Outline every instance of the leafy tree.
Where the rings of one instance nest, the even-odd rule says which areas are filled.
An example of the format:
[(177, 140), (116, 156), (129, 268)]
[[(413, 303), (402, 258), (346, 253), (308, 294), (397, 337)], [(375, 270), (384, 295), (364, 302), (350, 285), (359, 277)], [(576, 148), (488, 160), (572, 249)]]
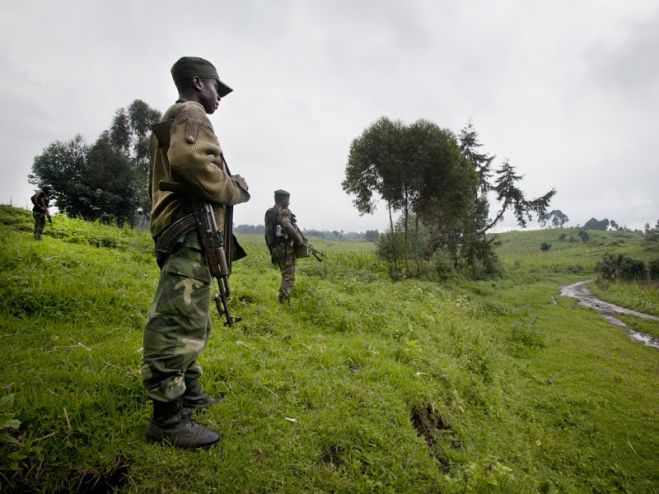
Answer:
[(541, 221), (551, 221), (552, 226), (557, 227), (555, 228), (561, 227), (566, 224), (569, 220), (568, 216), (560, 210), (556, 209), (558, 210), (553, 210), (546, 215), (546, 217), (541, 218)]
[(36, 184), (47, 182), (55, 187), (54, 195), (58, 208), (71, 216), (81, 216), (89, 220), (115, 218), (120, 224), (125, 220), (131, 220), (139, 206), (145, 211), (151, 210), (148, 195), (148, 167), (149, 159), (148, 138), (151, 125), (160, 119), (160, 114), (141, 100), (136, 100), (126, 109), (118, 109), (109, 129), (103, 132), (94, 145), (88, 146), (79, 135), (67, 142), (55, 141), (35, 158), (29, 178), (30, 182)]
[(28, 177), (30, 183), (39, 186), (44, 183), (49, 183), (54, 187), (53, 196), (59, 209), (71, 217), (79, 214), (84, 205), (80, 200), (80, 194), (86, 174), (86, 158), (89, 148), (84, 142), (82, 136), (76, 135), (72, 140), (64, 142), (60, 141), (53, 142), (43, 150), (41, 154), (37, 155), (34, 160), (31, 173)]
[(135, 192), (137, 196), (137, 205), (147, 211), (150, 210), (150, 200), (148, 192), (149, 146), (149, 138), (151, 126), (159, 121), (161, 117), (160, 111), (150, 108), (143, 100), (134, 100), (127, 108), (121, 108), (116, 111), (110, 130), (110, 142), (115, 149), (131, 161), (138, 174), (136, 175)]
[(587, 221), (584, 225), (584, 229), (601, 230), (606, 231), (610, 223), (607, 217), (600, 221), (593, 217)]
[(376, 228), (376, 230), (366, 230), (365, 233), (365, 240), (368, 242), (377, 242), (379, 238), (379, 232)]
[[(507, 160), (495, 174), (491, 168), (494, 157), (479, 151), (478, 135), (470, 122), (462, 131), (459, 142), (453, 133), (425, 120), (420, 120), (408, 126), (383, 117), (370, 126), (351, 145), (343, 188), (347, 193), (355, 196), (354, 203), (361, 214), (372, 213), (375, 207), (375, 193), (386, 202), (389, 210), (391, 239), (380, 240), (388, 243), (387, 254), (396, 268), (399, 247), (403, 252), (408, 272), (407, 255), (410, 245), (414, 245), (413, 254), (417, 258), (418, 233), (421, 225), (427, 227), (429, 234), (424, 254), (427, 259), (440, 249), (452, 259), (456, 269), (465, 263), (476, 275), (495, 270), (496, 260), (492, 247), (494, 240), (485, 235), (502, 219), (506, 210), (512, 210), (521, 227), (535, 215), (546, 215), (546, 210), (555, 191), (551, 191), (538, 199), (528, 200), (517, 185), (521, 178)], [(403, 240), (396, 241), (392, 211), (401, 211)], [(498, 211), (493, 219), (488, 219), (489, 209), (488, 193), (495, 192)], [(409, 231), (410, 220), (414, 221), (414, 242), (410, 242)]]
[[(386, 202), (389, 213), (390, 228), (393, 235), (394, 228), (392, 212), (400, 203), (400, 188), (396, 185), (399, 179), (399, 172), (402, 167), (400, 159), (400, 138), (402, 123), (398, 121), (394, 122), (383, 116), (363, 132), (361, 136), (352, 142), (345, 172), (345, 178), (342, 184), (344, 191), (355, 196), (353, 203), (360, 214), (372, 214), (375, 210), (377, 199), (374, 194), (378, 195)], [(394, 245), (393, 264), (397, 264), (398, 256)]]
[(459, 225), (463, 211), (468, 210), (473, 197), (471, 193), (465, 191), (465, 184), (473, 189), (476, 183), (475, 173), (462, 158), (455, 138), (453, 134), (428, 121), (420, 120), (409, 126), (383, 117), (370, 126), (351, 145), (343, 188), (347, 193), (355, 196), (354, 203), (361, 214), (372, 213), (376, 203), (374, 193), (386, 201), (389, 212), (391, 233), (395, 231), (392, 211), (401, 211), (403, 222), (403, 242), (391, 242), (388, 254), (396, 269), (399, 256), (398, 248), (402, 249), (406, 264), (409, 244), (409, 220), (415, 218), (415, 239), (418, 235), (420, 221), (432, 226), (442, 242), (445, 228), (451, 223), (453, 231)]
[(88, 194), (86, 197), (89, 201), (91, 211), (86, 215), (87, 219), (96, 219), (102, 217), (115, 217), (121, 225), (126, 220), (132, 220), (138, 205), (137, 184), (140, 178), (137, 174), (133, 164), (122, 152), (115, 147), (109, 132), (104, 132), (90, 149), (87, 158), (87, 174), (84, 183), (88, 190)]

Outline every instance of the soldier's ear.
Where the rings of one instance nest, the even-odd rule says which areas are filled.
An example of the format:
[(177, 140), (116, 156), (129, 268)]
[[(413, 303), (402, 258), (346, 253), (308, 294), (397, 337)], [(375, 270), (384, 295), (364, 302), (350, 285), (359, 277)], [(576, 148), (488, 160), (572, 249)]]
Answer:
[(195, 90), (200, 91), (203, 89), (203, 83), (199, 77), (197, 76), (195, 76), (192, 78), (191, 85)]

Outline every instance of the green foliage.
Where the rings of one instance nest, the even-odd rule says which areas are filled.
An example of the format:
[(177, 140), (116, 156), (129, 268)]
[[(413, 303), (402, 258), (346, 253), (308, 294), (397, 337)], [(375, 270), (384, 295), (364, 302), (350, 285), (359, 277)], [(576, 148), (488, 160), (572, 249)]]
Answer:
[[(438, 249), (446, 253), (452, 258), (454, 268), (472, 277), (483, 278), (499, 275), (491, 240), (485, 236), (503, 217), (506, 211), (511, 210), (522, 228), (535, 215), (544, 219), (554, 190), (532, 200), (527, 199), (518, 184), (522, 177), (507, 160), (493, 175), (491, 168), (494, 157), (479, 151), (478, 134), (470, 122), (461, 132), (458, 140), (452, 132), (425, 120), (419, 120), (408, 126), (383, 116), (363, 132), (361, 136), (352, 142), (343, 187), (346, 192), (355, 196), (354, 204), (361, 213), (372, 213), (376, 204), (374, 193), (387, 202), (390, 214), (391, 238), (382, 240), (380, 251), (391, 264), (393, 273), (397, 278), (402, 271), (405, 276), (413, 275), (408, 259), (413, 258), (417, 277), (423, 274), (421, 267)], [(403, 240), (398, 242), (391, 211), (401, 211)], [(487, 195), (495, 191), (498, 210), (493, 220), (489, 220), (489, 200)], [(425, 248), (420, 249), (418, 232), (420, 223), (426, 231)], [(414, 220), (414, 239), (411, 238), (411, 220)]]
[(584, 225), (584, 229), (599, 230), (604, 230), (604, 231), (608, 229), (610, 222), (606, 217), (602, 220), (598, 220), (593, 217), (587, 221)]
[(552, 245), (546, 242), (542, 242), (540, 245), (540, 250), (544, 252), (549, 251)]
[(648, 263), (648, 275), (651, 280), (659, 280), (659, 258), (655, 258)]
[(578, 232), (578, 236), (582, 241), (583, 242), (587, 242), (590, 238), (590, 237), (589, 233), (585, 230), (579, 230)]
[(605, 254), (602, 260), (597, 264), (596, 269), (601, 279), (612, 281), (613, 280), (641, 280), (647, 278), (647, 269), (644, 262), (626, 255), (620, 254)]
[(85, 143), (79, 134), (67, 142), (56, 141), (45, 148), (41, 154), (35, 157), (29, 179), (35, 186), (48, 181), (54, 188), (54, 198), (60, 211), (72, 217), (79, 216), (87, 220), (106, 219), (116, 219), (121, 225), (125, 220), (132, 221), (138, 206), (147, 212), (150, 207), (147, 188), (148, 176), (148, 136), (151, 125), (160, 119), (160, 114), (140, 100), (136, 100), (126, 109), (117, 110), (110, 129), (103, 132), (91, 147)]
[(541, 223), (543, 224), (547, 221), (551, 221), (552, 226), (558, 228), (563, 227), (569, 220), (568, 216), (560, 210), (553, 210), (545, 216), (541, 217)]
[[(579, 280), (570, 270), (580, 264), (589, 275), (606, 248), (644, 259), (654, 255), (640, 236), (596, 231), (588, 244), (562, 243), (541, 254), (536, 246), (556, 236), (556, 232), (501, 233), (496, 249), (510, 273), (504, 278), (479, 282), (453, 278), (442, 284), (416, 279), (389, 280), (386, 265), (375, 256), (373, 243), (313, 240), (328, 256), (323, 264), (307, 258), (298, 262), (298, 279), (290, 306), (277, 304), (278, 271), (271, 267), (261, 234), (239, 236), (249, 255), (233, 266), (231, 309), (245, 320), (228, 330), (214, 313), (214, 333), (201, 358), (203, 386), (211, 395), (223, 395), (222, 403), (194, 417), (223, 434), (222, 444), (207, 451), (191, 452), (146, 443), (143, 436), (150, 412), (140, 379), (142, 328), (158, 278), (148, 234), (55, 216), (53, 232), (37, 243), (31, 239), (29, 213), (6, 207), (0, 208), (0, 350), (0, 389), (11, 383), (10, 419), (21, 421), (19, 430), (10, 430), (22, 446), (3, 444), (0, 457), (16, 467), (0, 471), (1, 492), (272, 492), (503, 492), (653, 492), (657, 489), (656, 462), (658, 423), (649, 419), (656, 411), (658, 361), (654, 350), (629, 341), (623, 331), (557, 295), (557, 285)], [(626, 241), (613, 247), (605, 245), (612, 240)]]

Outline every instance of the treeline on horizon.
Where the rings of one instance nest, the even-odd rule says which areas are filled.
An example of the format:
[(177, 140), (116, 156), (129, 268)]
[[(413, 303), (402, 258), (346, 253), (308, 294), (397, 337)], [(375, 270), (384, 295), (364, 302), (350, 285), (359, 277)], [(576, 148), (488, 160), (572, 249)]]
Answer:
[[(356, 241), (377, 242), (380, 236), (380, 232), (376, 229), (363, 232), (344, 231), (334, 230), (303, 229), (303, 233), (308, 237), (317, 237), (329, 240), (335, 240), (339, 241), (344, 240)], [(242, 224), (234, 227), (234, 232), (240, 234), (265, 234), (265, 225), (256, 225)]]

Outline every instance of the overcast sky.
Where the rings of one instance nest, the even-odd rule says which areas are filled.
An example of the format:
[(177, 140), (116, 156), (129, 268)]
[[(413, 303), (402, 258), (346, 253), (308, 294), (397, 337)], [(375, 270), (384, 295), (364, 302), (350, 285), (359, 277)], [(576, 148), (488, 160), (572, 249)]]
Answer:
[[(26, 206), (33, 191), (27, 180), (34, 157), (55, 140), (69, 140), (78, 132), (91, 144), (109, 125), (115, 111), (140, 98), (162, 113), (177, 97), (168, 69), (182, 55), (200, 56), (212, 60), (224, 81), (234, 89), (211, 118), (232, 171), (247, 178), (252, 201), (235, 209), (236, 224), (260, 224), (277, 188), (291, 191), (291, 207), (303, 227), (351, 231), (387, 228), (386, 212), (380, 207), (375, 215), (360, 217), (341, 187), (351, 141), (381, 115), (409, 123), (423, 117), (457, 133), (470, 119), (480, 135), (484, 151), (496, 155), (496, 166), (507, 158), (524, 175), (523, 188), (533, 198), (555, 187), (558, 192), (551, 205), (569, 215), (571, 225), (582, 224), (591, 217), (615, 219), (619, 224), (640, 228), (659, 219), (659, 55), (659, 1), (639, 0), (465, 0), (346, 1), (260, 0), (175, 2), (167, 0), (57, 1), (26, 0), (0, 3), (0, 168), (0, 202)], [(515, 226), (511, 214), (503, 226)]]

